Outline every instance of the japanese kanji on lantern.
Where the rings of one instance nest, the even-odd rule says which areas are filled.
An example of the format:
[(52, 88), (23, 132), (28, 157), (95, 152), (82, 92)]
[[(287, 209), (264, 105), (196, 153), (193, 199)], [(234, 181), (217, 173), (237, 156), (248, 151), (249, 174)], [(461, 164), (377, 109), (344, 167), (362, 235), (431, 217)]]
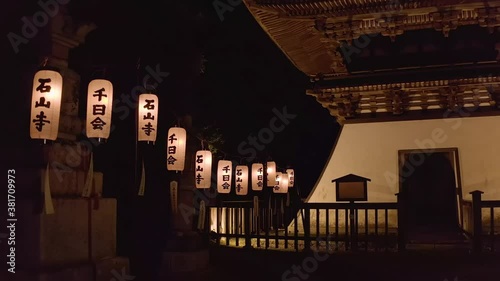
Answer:
[(30, 123), (30, 137), (33, 139), (56, 140), (58, 134), (60, 114), (63, 79), (61, 75), (57, 71), (47, 70), (40, 70), (34, 75), (32, 94), (31, 114)]
[(248, 193), (248, 173), (249, 171), (247, 166), (245, 165), (237, 165), (235, 168), (235, 184), (236, 194), (239, 195), (247, 195)]
[(276, 174), (276, 178), (275, 185), (273, 189), (273, 193), (287, 193), (288, 191), (288, 175), (285, 173), (277, 172)]
[(283, 174), (280, 172), (276, 172), (275, 175), (275, 183), (273, 187), (273, 193), (281, 193), (279, 192), (280, 188), (281, 176)]
[(195, 172), (195, 182), (196, 188), (210, 188), (211, 184), (211, 180), (212, 158), (212, 153), (208, 150), (200, 150), (196, 152), (195, 165), (196, 165)]
[(174, 127), (169, 129), (167, 137), (167, 169), (171, 171), (183, 171), (185, 164), (186, 142), (186, 129), (178, 127)]
[(287, 169), (286, 172), (288, 176), (288, 187), (293, 187), (294, 185), (295, 178), (294, 169)]
[(157, 128), (158, 102), (159, 104), (158, 98), (156, 95), (150, 93), (146, 94), (140, 94), (138, 104), (138, 141), (150, 141), (155, 142), (157, 137)]
[(217, 189), (218, 193), (230, 193), (231, 188), (232, 170), (232, 162), (228, 160), (219, 160), (218, 164), (217, 173)]
[(251, 167), (252, 190), (254, 190), (259, 191), (263, 189), (264, 181), (264, 168), (262, 163), (253, 163)]
[(267, 186), (270, 187), (274, 187), (276, 184), (276, 164), (274, 161), (270, 161), (266, 163), (267, 169), (266, 167), (267, 182)]
[(113, 86), (110, 81), (102, 79), (95, 79), (90, 82), (88, 86), (87, 99), (86, 131), (87, 138), (99, 138), (108, 139), (110, 134), (113, 97)]

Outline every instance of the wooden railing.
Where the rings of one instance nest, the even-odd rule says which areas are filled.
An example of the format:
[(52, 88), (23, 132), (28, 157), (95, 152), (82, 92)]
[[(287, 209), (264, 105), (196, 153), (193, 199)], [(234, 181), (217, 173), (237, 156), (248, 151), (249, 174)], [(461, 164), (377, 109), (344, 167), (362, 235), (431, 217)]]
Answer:
[[(335, 245), (334, 249), (355, 250), (363, 249), (367, 251), (371, 249), (377, 251), (380, 249), (397, 249), (398, 234), (397, 221), (396, 218), (392, 224), (389, 221), (390, 210), (394, 212), (394, 216), (397, 218), (398, 203), (308, 203), (303, 206), (304, 215), (305, 219), (303, 228), (306, 245), (311, 245), (312, 240), (315, 240), (315, 246), (318, 250), (321, 245), (320, 241), (324, 241), (326, 247), (330, 247), (330, 241)], [(325, 214), (324, 221), (321, 215), (321, 210)], [(329, 222), (331, 217), (333, 224)], [(321, 225), (325, 226), (323, 231)], [(315, 221), (315, 225), (310, 222)]]
[[(264, 206), (263, 201), (259, 202), (258, 210), (254, 209), (253, 201), (236, 201), (222, 202), (217, 206), (207, 206), (204, 231), (210, 232), (216, 244), (221, 245), (244, 247), (285, 249), (297, 251), (313, 249), (335, 251), (405, 250), (406, 244), (405, 208), (398, 195), (398, 202), (390, 203), (301, 203), (295, 208), (286, 207)], [(482, 200), (482, 191), (473, 191), (471, 201), (462, 201), (462, 217), (461, 224), (464, 232), (472, 242), (472, 250), (477, 253), (487, 251), (495, 252), (500, 248), (500, 200)]]
[(489, 223), (485, 225), (482, 219), (483, 224), (482, 228), (483, 232), (484, 246), (492, 252), (496, 251), (496, 243), (500, 242), (500, 229), (500, 225), (495, 225), (495, 212), (496, 210), (500, 221), (500, 200), (489, 200), (481, 202), (481, 211), (483, 218), (485, 212), (487, 217), (489, 217)]
[(297, 208), (271, 208), (260, 203), (258, 209), (254, 209), (253, 201), (234, 201), (230, 202), (223, 202), (218, 206), (207, 207), (207, 219), (206, 224), (213, 235), (217, 235), (216, 244), (241, 247), (272, 248), (279, 248), (297, 251), (302, 250), (308, 250), (314, 247), (319, 250), (323, 248), (332, 251), (351, 250), (355, 251), (361, 249), (366, 251), (393, 250), (404, 248), (404, 240), (397, 238), (403, 234), (398, 232), (398, 203), (303, 203)]
[(495, 226), (495, 211), (499, 212), (497, 221), (500, 221), (500, 200), (487, 200), (483, 201), (481, 197), (483, 192), (479, 191), (472, 191), (472, 201), (464, 201), (462, 204), (464, 212), (463, 229), (465, 233), (471, 236), (473, 243), (473, 251), (477, 253), (487, 250), (494, 252), (498, 245), (496, 245), (500, 240), (498, 236), (500, 236), (500, 225)]

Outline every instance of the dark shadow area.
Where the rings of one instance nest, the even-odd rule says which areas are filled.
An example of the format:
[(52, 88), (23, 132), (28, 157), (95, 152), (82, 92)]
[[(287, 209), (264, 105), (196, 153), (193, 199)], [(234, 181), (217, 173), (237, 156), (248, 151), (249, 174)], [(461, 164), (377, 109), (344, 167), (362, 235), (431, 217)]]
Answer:
[(403, 190), (407, 196), (408, 224), (410, 231), (439, 232), (458, 231), (455, 173), (448, 156), (448, 152), (427, 154), (425, 153), (414, 153), (410, 154), (403, 168), (404, 175), (408, 175), (403, 182)]
[(211, 250), (211, 270), (202, 274), (199, 278), (183, 279), (177, 280), (216, 280), (220, 281), (229, 280), (272, 280), (295, 281), (305, 280), (320, 281), (332, 280), (355, 281), (365, 280), (382, 281), (423, 281), (489, 281), (498, 280), (500, 269), (498, 265), (500, 261), (497, 256), (475, 256), (463, 251), (449, 250), (439, 252), (413, 251), (402, 253), (371, 252), (351, 253), (300, 253), (277, 251), (249, 250), (220, 247)]

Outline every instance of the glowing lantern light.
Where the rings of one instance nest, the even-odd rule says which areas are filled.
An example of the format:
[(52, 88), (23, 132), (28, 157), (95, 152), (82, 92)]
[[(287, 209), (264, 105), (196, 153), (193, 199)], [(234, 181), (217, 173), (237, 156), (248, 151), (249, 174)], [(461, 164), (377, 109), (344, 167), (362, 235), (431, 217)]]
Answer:
[(276, 174), (277, 176), (276, 169), (276, 163), (273, 161), (269, 161), (271, 162), (267, 162), (266, 167), (267, 165), (267, 185), (268, 187), (272, 187), (276, 185)]
[(281, 193), (279, 192), (280, 188), (281, 176), (283, 174), (280, 172), (276, 172), (275, 179), (275, 183), (273, 187), (273, 193)]
[(218, 173), (217, 185), (217, 189), (218, 193), (229, 193), (231, 189), (232, 164), (232, 162), (227, 160), (219, 160), (218, 164), (217, 175)]
[(287, 193), (288, 191), (288, 176), (286, 173), (282, 173), (278, 172), (277, 174), (276, 172), (276, 183), (273, 189), (273, 193)]
[(33, 139), (56, 140), (58, 134), (61, 104), (63, 81), (62, 76), (57, 71), (47, 70), (39, 70), (34, 76), (32, 94), (32, 99), (30, 125), (30, 137)]
[(256, 163), (252, 164), (252, 190), (256, 190), (259, 191), (263, 189), (264, 181), (263, 183), (264, 175), (264, 169), (263, 164), (259, 163)]
[(180, 171), (184, 170), (185, 163), (186, 143), (186, 129), (178, 127), (174, 127), (169, 129), (167, 137), (167, 169), (173, 171)]
[(156, 142), (157, 133), (158, 103), (159, 103), (157, 95), (152, 94), (140, 94), (138, 104), (138, 141), (148, 141)]
[(195, 175), (196, 188), (210, 188), (211, 182), (212, 157), (212, 153), (207, 150), (200, 150), (196, 152), (195, 166), (196, 164)]
[(235, 169), (235, 184), (236, 194), (239, 195), (247, 195), (248, 193), (248, 174), (249, 170), (247, 166), (245, 165), (237, 165)]
[(289, 177), (287, 173), (282, 173), (281, 177), (280, 188), (280, 193), (288, 193), (289, 181)]
[(113, 86), (110, 81), (102, 79), (95, 79), (90, 82), (88, 86), (87, 98), (86, 133), (88, 138), (101, 138), (105, 139), (109, 138), (110, 132), (112, 111), (113, 93)]
[(288, 187), (293, 187), (294, 185), (295, 178), (294, 169), (287, 169), (286, 172), (288, 176)]

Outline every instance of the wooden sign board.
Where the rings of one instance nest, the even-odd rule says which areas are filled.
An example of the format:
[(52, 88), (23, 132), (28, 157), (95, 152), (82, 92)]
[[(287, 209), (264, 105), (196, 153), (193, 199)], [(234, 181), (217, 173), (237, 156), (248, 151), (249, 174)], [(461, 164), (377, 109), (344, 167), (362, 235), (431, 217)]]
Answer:
[(336, 183), (336, 201), (345, 201), (349, 202), (358, 201), (368, 201), (367, 192), (367, 182), (372, 180), (366, 178), (351, 174), (341, 177), (331, 181)]

